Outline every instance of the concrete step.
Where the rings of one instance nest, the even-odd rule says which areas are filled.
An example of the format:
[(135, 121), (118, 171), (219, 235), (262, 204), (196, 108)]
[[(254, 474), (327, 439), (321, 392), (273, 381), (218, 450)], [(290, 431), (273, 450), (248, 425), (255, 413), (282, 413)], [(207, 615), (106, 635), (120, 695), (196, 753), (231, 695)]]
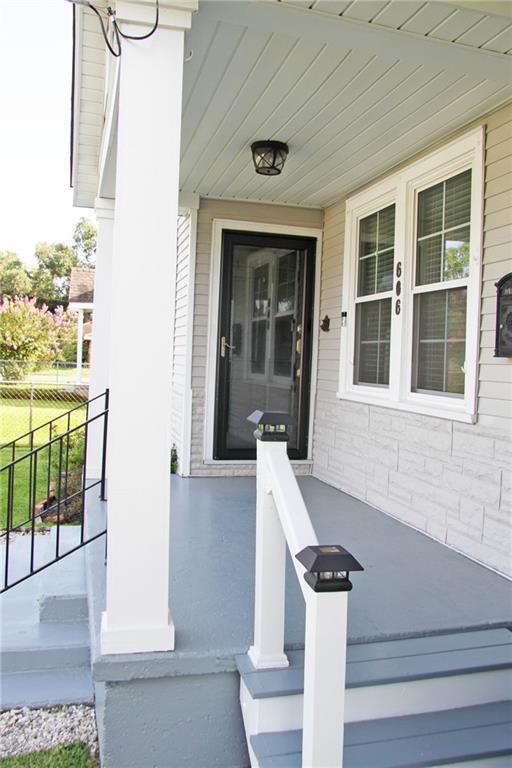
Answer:
[[(343, 761), (344, 768), (422, 768), (426, 766), (441, 765), (473, 764), (477, 761), (484, 765), (493, 766), (493, 760), (511, 759), (512, 753), (512, 702), (500, 702), (491, 704), (462, 708), (445, 712), (433, 712), (424, 714), (355, 723), (346, 725)], [(302, 731), (297, 730), (274, 733), (261, 733), (250, 738), (251, 747), (259, 768), (300, 768), (302, 751)]]
[[(418, 714), (422, 712), (484, 704), (507, 699), (512, 688), (512, 633), (506, 629), (485, 630), (348, 646), (347, 663), (346, 722), (350, 722)], [(246, 654), (236, 658), (241, 677), (241, 699), (246, 725), (250, 734), (266, 730), (299, 729), (302, 724), (302, 711), (304, 668), (304, 653), (300, 651), (288, 652), (289, 668), (269, 670), (255, 670)]]
[(3, 673), (20, 673), (53, 669), (68, 669), (88, 666), (90, 659), (88, 622), (51, 622), (53, 623), (7, 624), (2, 628), (2, 635), (0, 643), (0, 667)]
[(83, 703), (92, 704), (94, 698), (93, 685), (89, 667), (82, 668), (50, 670), (2, 674), (0, 681), (0, 706), (2, 710), (20, 707), (36, 707)]

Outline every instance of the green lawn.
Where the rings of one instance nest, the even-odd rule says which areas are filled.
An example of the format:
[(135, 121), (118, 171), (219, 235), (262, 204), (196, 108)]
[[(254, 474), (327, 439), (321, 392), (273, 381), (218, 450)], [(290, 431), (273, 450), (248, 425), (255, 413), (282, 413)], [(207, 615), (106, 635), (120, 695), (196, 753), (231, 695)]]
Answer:
[(15, 757), (0, 758), (0, 764), (1, 768), (99, 768), (99, 763), (97, 759), (91, 755), (88, 746), (80, 743), (60, 746), (50, 750), (35, 752)]
[[(3, 398), (0, 403), (0, 445), (22, 435), (29, 427), (29, 406), (26, 400), (18, 400), (14, 398)], [(13, 466), (14, 499), (13, 508), (13, 526), (29, 520), (33, 506), (33, 499), (29, 499), (29, 483), (31, 468), (29, 458)], [(49, 400), (33, 402), (32, 424), (34, 428), (58, 417), (79, 404), (74, 400)], [(47, 496), (49, 448), (41, 448), (37, 455), (37, 488), (35, 496), (36, 503)], [(0, 528), (6, 528), (8, 495), (9, 471), (0, 471)], [(58, 474), (59, 443), (52, 446), (52, 468), (49, 481), (54, 481)], [(49, 429), (42, 429), (34, 435), (34, 448), (44, 446), (49, 438)], [(85, 406), (74, 411), (70, 417), (70, 426), (74, 427), (82, 423), (85, 417)], [(2, 448), (0, 452), (0, 468), (12, 461), (12, 448)], [(18, 458), (29, 450), (29, 442), (27, 438), (17, 443), (15, 457)], [(65, 416), (57, 422), (57, 428), (53, 434), (53, 438), (67, 431), (68, 421)], [(41, 521), (36, 519), (36, 527), (42, 527)], [(62, 445), (64, 456), (66, 446)]]
[[(30, 428), (30, 407), (27, 399), (3, 398), (0, 402), (0, 446), (26, 433)], [(79, 404), (76, 400), (35, 400), (32, 407), (32, 429), (44, 424), (49, 421), (54, 419), (70, 410)], [(71, 414), (70, 421), (71, 427), (78, 425), (83, 421), (85, 414), (85, 407), (78, 409)], [(35, 446), (45, 443), (48, 439), (48, 430), (41, 430), (35, 434)], [(61, 418), (58, 423), (58, 432), (61, 433), (67, 430), (67, 418)], [(28, 438), (20, 444), (28, 448)]]

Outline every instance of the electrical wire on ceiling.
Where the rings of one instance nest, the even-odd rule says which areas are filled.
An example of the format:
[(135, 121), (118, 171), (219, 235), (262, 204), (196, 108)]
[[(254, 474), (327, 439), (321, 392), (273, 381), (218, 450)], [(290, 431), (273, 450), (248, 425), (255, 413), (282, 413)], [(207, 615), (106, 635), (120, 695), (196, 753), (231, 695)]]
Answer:
[[(110, 53), (116, 58), (122, 55), (122, 39), (137, 41), (144, 40), (152, 36), (157, 30), (159, 23), (159, 0), (155, 0), (155, 18), (153, 26), (146, 34), (140, 35), (131, 35), (123, 32), (118, 23), (115, 15), (115, 11), (109, 6), (101, 9), (93, 5), (87, 0), (67, 0), (75, 5), (82, 5), (92, 10), (99, 19), (101, 31), (106, 45)], [(109, 37), (110, 27), (112, 27), (113, 33), (112, 39)]]

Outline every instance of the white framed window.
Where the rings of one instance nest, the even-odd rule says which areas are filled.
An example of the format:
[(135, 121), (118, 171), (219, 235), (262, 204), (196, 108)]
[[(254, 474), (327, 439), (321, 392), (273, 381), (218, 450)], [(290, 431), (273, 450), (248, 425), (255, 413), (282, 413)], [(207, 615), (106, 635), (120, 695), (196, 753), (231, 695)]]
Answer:
[(343, 305), (339, 386), (338, 397), (470, 422), (475, 418), (477, 377), (483, 205), (483, 129), (476, 129), (368, 188), (347, 200), (344, 260)]

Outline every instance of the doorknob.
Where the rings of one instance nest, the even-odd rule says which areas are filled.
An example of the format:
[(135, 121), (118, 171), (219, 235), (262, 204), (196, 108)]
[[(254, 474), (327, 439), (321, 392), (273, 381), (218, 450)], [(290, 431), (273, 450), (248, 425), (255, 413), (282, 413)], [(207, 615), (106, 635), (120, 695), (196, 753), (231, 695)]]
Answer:
[(221, 346), (220, 353), (223, 358), (226, 356), (226, 349), (231, 350), (231, 351), (235, 350), (235, 346), (231, 345), (226, 341), (226, 337), (222, 335), (221, 340)]

